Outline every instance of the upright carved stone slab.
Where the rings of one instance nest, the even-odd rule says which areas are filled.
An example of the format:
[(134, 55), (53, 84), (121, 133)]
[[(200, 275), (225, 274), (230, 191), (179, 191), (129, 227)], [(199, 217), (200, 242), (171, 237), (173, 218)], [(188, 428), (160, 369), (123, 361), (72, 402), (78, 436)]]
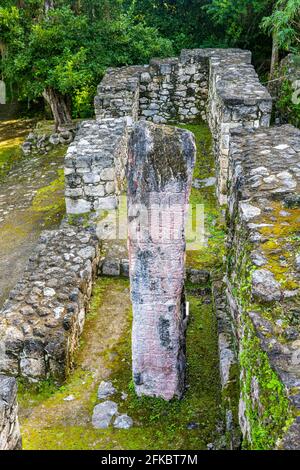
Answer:
[(157, 396), (169, 400), (183, 395), (185, 382), (185, 348), (186, 308), (184, 292), (185, 257), (186, 246), (185, 237), (185, 226), (196, 152), (194, 138), (190, 132), (172, 127), (155, 125), (148, 122), (139, 122), (134, 128), (129, 147), (128, 180), (129, 256), (132, 301), (134, 314), (132, 339), (133, 343), (133, 375), (137, 395)]

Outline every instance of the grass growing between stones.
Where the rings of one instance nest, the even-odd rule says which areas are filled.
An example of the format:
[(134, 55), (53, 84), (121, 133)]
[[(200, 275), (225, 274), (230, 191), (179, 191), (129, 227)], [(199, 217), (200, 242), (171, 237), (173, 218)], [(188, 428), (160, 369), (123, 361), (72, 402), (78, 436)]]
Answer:
[[(192, 188), (190, 203), (193, 206), (202, 205), (204, 209), (205, 233), (205, 245), (198, 246), (196, 250), (188, 250), (187, 255), (187, 263), (188, 267), (216, 272), (222, 271), (223, 265), (223, 257), (225, 254), (225, 221), (217, 201), (215, 185), (206, 186), (204, 185), (198, 189), (195, 187)], [(212, 146), (212, 137), (208, 126), (203, 122), (198, 124), (180, 125), (179, 127), (189, 130), (195, 135), (197, 150), (197, 158), (194, 173), (194, 180), (199, 182), (215, 177), (215, 164)]]
[[(30, 388), (20, 385), (19, 392), (20, 412), (24, 449), (155, 449), (206, 449), (207, 445), (219, 438), (218, 429), (221, 419), (219, 375), (214, 314), (210, 297), (203, 298), (191, 290), (189, 297), (191, 305), (191, 319), (187, 339), (188, 369), (188, 389), (183, 401), (175, 400), (167, 403), (159, 399), (137, 398), (134, 392), (131, 379), (131, 312), (128, 280), (102, 278), (97, 281), (91, 306), (77, 359), (76, 369), (63, 387), (57, 389), (52, 382)], [(112, 381), (117, 391), (116, 395), (110, 398), (119, 404), (119, 411), (126, 413), (134, 419), (134, 427), (127, 431), (111, 428), (107, 430), (93, 430), (91, 423), (92, 411), (97, 402), (96, 391), (102, 379)], [(195, 424), (198, 429), (188, 430), (188, 424)], [(63, 401), (69, 396), (75, 397), (72, 402)], [(121, 399), (122, 392), (128, 395), (126, 400)]]
[(21, 153), (20, 146), (27, 134), (28, 134), (32, 124), (32, 121), (26, 120), (12, 120), (10, 121), (0, 121), (0, 180), (4, 178), (9, 171), (21, 158)]

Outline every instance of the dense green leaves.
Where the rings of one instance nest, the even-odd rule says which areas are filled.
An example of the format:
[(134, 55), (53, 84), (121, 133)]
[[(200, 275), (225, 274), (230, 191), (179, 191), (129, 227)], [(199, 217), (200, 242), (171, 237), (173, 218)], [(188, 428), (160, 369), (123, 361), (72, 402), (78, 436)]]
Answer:
[(107, 67), (131, 64), (146, 63), (152, 56), (167, 56), (179, 53), (182, 48), (205, 47), (237, 47), (248, 48), (253, 51), (256, 64), (264, 70), (268, 70), (271, 54), (272, 36), (276, 35), (280, 49), (299, 53), (300, 43), (300, 0), (27, 0), (1, 0), (0, 13), (0, 52), (2, 56), (0, 63), (0, 74), (18, 90), (18, 97), (31, 100), (41, 97), (45, 88), (50, 87), (63, 96), (72, 97), (73, 117), (91, 115), (93, 94)]
[(147, 26), (143, 23), (136, 23), (130, 13), (122, 11), (120, 0), (93, 0), (89, 1), (57, 0), (53, 9), (46, 10), (44, 0), (31, 0), (22, 2), (22, 7), (17, 8), (19, 2), (9, 1), (0, 10), (0, 23), (1, 39), (5, 47), (5, 54), (2, 66), (4, 76), (12, 82), (18, 82), (19, 97), (33, 99), (42, 95), (44, 89), (48, 87), (54, 88), (63, 95), (72, 96), (74, 116), (87, 114), (96, 86), (108, 66), (115, 66), (147, 62), (152, 56), (169, 55), (173, 53), (170, 41), (161, 37), (155, 28)]
[(300, 53), (300, 0), (280, 0), (277, 1), (274, 9), (272, 15), (263, 19), (262, 25), (265, 30), (275, 34), (277, 38), (279, 46), (283, 49), (291, 52)]

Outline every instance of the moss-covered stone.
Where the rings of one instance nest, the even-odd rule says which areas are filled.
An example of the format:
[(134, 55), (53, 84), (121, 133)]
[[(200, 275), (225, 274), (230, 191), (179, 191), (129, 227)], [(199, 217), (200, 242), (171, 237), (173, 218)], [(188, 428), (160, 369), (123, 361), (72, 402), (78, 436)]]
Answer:
[(245, 405), (245, 413), (244, 418), (247, 422), (247, 438), (244, 442), (243, 448), (254, 450), (270, 450), (275, 448), (277, 443), (289, 426), (293, 421), (291, 410), (284, 386), (270, 365), (269, 359), (266, 353), (262, 351), (261, 344), (254, 329), (250, 319), (245, 316), (243, 320), (244, 328), (243, 338), (241, 343), (240, 364), (242, 370), (241, 383), (241, 397)]

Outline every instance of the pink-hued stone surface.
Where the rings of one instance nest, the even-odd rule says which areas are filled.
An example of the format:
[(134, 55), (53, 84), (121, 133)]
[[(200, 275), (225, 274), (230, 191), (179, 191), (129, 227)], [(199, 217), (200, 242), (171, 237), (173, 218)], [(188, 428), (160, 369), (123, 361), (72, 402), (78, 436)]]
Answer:
[(161, 397), (167, 400), (183, 395), (185, 387), (185, 371), (186, 367), (185, 350), (186, 311), (184, 290), (185, 258), (186, 247), (185, 238), (185, 227), (196, 152), (194, 138), (190, 132), (172, 127), (155, 125), (148, 122), (139, 122), (134, 128), (129, 147), (128, 176), (128, 198), (129, 254), (131, 289), (133, 308), (133, 330), (132, 335), (133, 375), (136, 391), (139, 396), (143, 395)]

